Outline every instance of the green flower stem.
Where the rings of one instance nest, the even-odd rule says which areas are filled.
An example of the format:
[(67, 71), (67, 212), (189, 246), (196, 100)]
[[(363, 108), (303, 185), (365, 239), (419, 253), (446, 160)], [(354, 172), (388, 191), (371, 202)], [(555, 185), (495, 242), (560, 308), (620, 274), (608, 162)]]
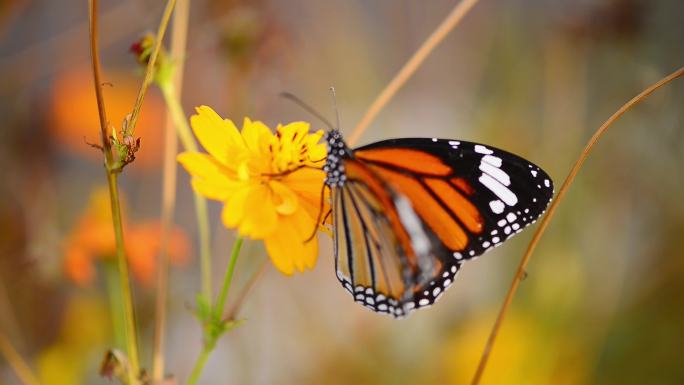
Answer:
[(112, 326), (114, 330), (114, 345), (119, 348), (124, 348), (126, 343), (125, 333), (125, 324), (123, 318), (124, 311), (122, 294), (119, 283), (119, 279), (117, 263), (108, 261), (104, 263), (105, 269), (105, 274), (111, 317)]
[(191, 375), (188, 380), (187, 385), (196, 385), (198, 380), (211, 352), (213, 351), (213, 346), (210, 347), (208, 344), (205, 344), (196, 362)]
[(116, 248), (119, 276), (119, 281), (123, 302), (125, 333), (128, 358), (131, 369), (129, 373), (129, 384), (138, 384), (137, 376), (140, 372), (138, 349), (131, 285), (125, 249), (122, 219), (120, 207), (120, 201), (118, 191), (118, 173), (107, 172), (107, 176), (110, 196), (112, 216), (114, 228), (116, 244)]
[(196, 385), (203, 369), (211, 353), (215, 347), (217, 340), (223, 333), (236, 325), (231, 320), (223, 321), (221, 318), (232, 280), (235, 267), (240, 250), (243, 243), (243, 238), (238, 237), (235, 241), (220, 293), (216, 304), (208, 318), (205, 322), (204, 345), (202, 350), (195, 363), (194, 367), (188, 380), (186, 385)]
[(236, 263), (243, 241), (243, 237), (238, 237), (235, 242), (232, 251), (231, 256), (224, 280), (222, 288), (217, 301), (216, 306), (214, 310), (214, 315), (217, 321), (221, 319), (222, 314), (232, 279), (234, 270)]
[[(211, 273), (212, 269), (210, 246), (209, 224), (207, 203), (205, 198), (195, 192), (194, 197), (198, 226), (201, 272), (202, 292), (208, 304), (211, 305), (212, 301), (211, 291), (212, 285)], [(164, 77), (157, 83), (162, 93), (166, 104), (172, 118), (182, 145), (188, 151), (198, 152), (198, 146), (194, 138), (174, 87), (170, 77)]]

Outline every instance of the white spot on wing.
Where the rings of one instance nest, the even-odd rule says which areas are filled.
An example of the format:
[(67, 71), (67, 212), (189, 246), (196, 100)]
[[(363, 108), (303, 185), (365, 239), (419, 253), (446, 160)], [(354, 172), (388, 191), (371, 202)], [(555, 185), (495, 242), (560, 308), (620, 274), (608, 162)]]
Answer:
[(501, 200), (494, 200), (489, 203), (491, 209), (495, 214), (499, 214), (503, 212), (505, 206)]
[(479, 169), (490, 176), (494, 178), (503, 185), (508, 186), (510, 185), (510, 178), (508, 174), (499, 168), (492, 165), (484, 161), (480, 163)]
[(483, 156), (482, 161), (491, 165), (498, 168), (502, 166), (502, 162), (501, 158), (493, 156), (494, 155), (487, 155)]
[(478, 145), (480, 144), (474, 146), (474, 151), (478, 153), (487, 155), (492, 154), (493, 154), (493, 151), (482, 145)]
[(517, 218), (517, 216), (513, 213), (511, 212), (506, 215), (506, 218), (508, 222), (513, 223)]
[(480, 183), (481, 183), (491, 191), (499, 198), (508, 205), (512, 206), (518, 203), (517, 197), (512, 191), (492, 177), (487, 174), (482, 174), (479, 179)]

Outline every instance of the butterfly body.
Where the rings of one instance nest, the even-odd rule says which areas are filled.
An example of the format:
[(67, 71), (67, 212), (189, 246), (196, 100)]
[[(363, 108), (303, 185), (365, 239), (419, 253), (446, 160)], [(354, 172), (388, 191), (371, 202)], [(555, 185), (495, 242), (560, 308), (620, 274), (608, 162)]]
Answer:
[(325, 183), (331, 190), (331, 203), (337, 277), (354, 299), (375, 311), (403, 318), (410, 310), (432, 305), (453, 282), (463, 263), (498, 245), (533, 222), (543, 213), (553, 194), (553, 186), (547, 174), (537, 166), (508, 152), (477, 143), (433, 138), (409, 138), (385, 140), (355, 149), (349, 149), (338, 130), (332, 130), (326, 136), (328, 152), (324, 169), (326, 176)]

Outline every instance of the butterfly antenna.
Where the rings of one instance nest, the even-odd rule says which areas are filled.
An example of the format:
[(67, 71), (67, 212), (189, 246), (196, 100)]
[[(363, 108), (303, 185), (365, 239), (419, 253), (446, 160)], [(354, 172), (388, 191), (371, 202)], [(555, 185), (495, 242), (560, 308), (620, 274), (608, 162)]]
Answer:
[(339, 112), (337, 107), (336, 98), (336, 94), (335, 89), (332, 85), (330, 88), (332, 99), (334, 109), (336, 118), (336, 128), (339, 132), (340, 126), (340, 119)]
[(322, 122), (329, 128), (333, 130), (332, 124), (324, 117), (309, 105), (296, 96), (288, 92), (281, 92), (279, 95), (284, 98), (289, 100), (293, 102), (317, 118)]

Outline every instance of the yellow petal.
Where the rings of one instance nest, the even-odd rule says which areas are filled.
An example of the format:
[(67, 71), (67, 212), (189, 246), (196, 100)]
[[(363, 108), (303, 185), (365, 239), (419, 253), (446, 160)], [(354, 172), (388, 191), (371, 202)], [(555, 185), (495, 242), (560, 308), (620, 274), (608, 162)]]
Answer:
[(292, 215), (281, 217), (280, 224), (277, 230), (263, 240), (270, 258), (278, 270), (285, 274), (290, 275), (296, 270), (300, 272), (314, 267), (316, 262), (318, 251), (318, 243), (316, 238), (309, 241), (305, 242), (313, 230), (314, 223), (303, 211), (299, 210)]
[(245, 215), (246, 209), (246, 201), (252, 189), (248, 184), (243, 187), (234, 192), (234, 193), (226, 203), (222, 211), (222, 220), (225, 226), (229, 228), (235, 228), (239, 225)]
[(193, 176), (209, 179), (215, 178), (236, 179), (234, 168), (229, 165), (223, 165), (207, 154), (195, 152), (183, 152), (177, 156), (178, 162), (182, 164), (187, 171)]
[(234, 155), (244, 149), (243, 143), (240, 135), (236, 127), (232, 121), (222, 119), (214, 110), (207, 106), (201, 106), (197, 108), (197, 114), (192, 116), (190, 120), (194, 133), (201, 144), (207, 151), (221, 163), (228, 165)]
[[(312, 218), (316, 217), (321, 207), (321, 194), (324, 189), (323, 181), (325, 173), (321, 170), (307, 168), (303, 168), (286, 176), (282, 182), (299, 197), (299, 205), (307, 211)], [(324, 213), (327, 212), (328, 200), (324, 198)], [(329, 196), (327, 188), (325, 191), (325, 197)]]
[(229, 200), (235, 192), (241, 187), (241, 183), (230, 181), (224, 183), (214, 180), (194, 178), (191, 181), (191, 185), (196, 192), (205, 197), (210, 199), (224, 202)]
[(257, 155), (268, 155), (268, 146), (271, 142), (273, 135), (269, 128), (266, 125), (259, 121), (252, 121), (248, 118), (245, 118), (242, 130), (242, 138), (249, 151)]
[(242, 181), (246, 181), (250, 179), (250, 174), (248, 164), (246, 161), (242, 161), (244, 162), (240, 162), (238, 167), (237, 170), (238, 179)]
[(250, 237), (254, 239), (262, 239), (275, 231), (278, 223), (278, 218), (272, 192), (265, 184), (256, 184), (251, 187), (244, 201), (244, 210), (243, 217), (238, 229), (241, 235)]
[(294, 142), (296, 143), (305, 141), (309, 132), (310, 124), (306, 122), (299, 121), (290, 123), (284, 126), (279, 126), (278, 130), (281, 134), (281, 141), (286, 142)]
[(293, 213), (299, 206), (298, 202), (299, 200), (297, 195), (290, 189), (285, 185), (279, 182), (275, 181), (271, 181), (269, 184), (275, 194), (275, 198), (276, 212), (282, 215), (289, 215)]
[(201, 153), (196, 153), (186, 152), (178, 155), (177, 159), (193, 177), (192, 182), (193, 188), (199, 193), (207, 198), (224, 201), (228, 199), (237, 188), (241, 185), (234, 177), (234, 172), (220, 164), (209, 155)]

